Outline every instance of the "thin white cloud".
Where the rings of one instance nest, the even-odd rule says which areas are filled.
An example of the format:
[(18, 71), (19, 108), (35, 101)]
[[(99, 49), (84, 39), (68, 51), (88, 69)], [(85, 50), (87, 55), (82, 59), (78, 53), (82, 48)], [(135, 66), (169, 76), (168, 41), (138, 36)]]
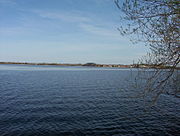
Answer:
[(37, 14), (41, 17), (43, 18), (54, 19), (60, 20), (68, 22), (76, 22), (81, 23), (85, 22), (89, 22), (92, 20), (89, 18), (84, 16), (77, 13), (65, 12), (52, 12), (44, 11), (34, 10), (33, 12)]
[(119, 35), (118, 31), (113, 31), (111, 28), (111, 30), (103, 27), (87, 24), (80, 24), (80, 27), (84, 30), (93, 34), (104, 36), (113, 37), (118, 38), (119, 36)]
[(21, 27), (0, 27), (0, 35), (8, 36), (13, 35), (22, 34), (23, 32), (23, 28)]
[[(92, 16), (91, 14), (89, 15), (85, 14), (80, 11), (75, 10), (71, 11), (54, 11), (36, 10), (30, 10), (30, 12), (32, 12), (41, 17), (41, 18), (45, 18), (50, 19), (59, 20), (72, 23), (77, 23), (81, 30), (89, 32), (89, 33), (101, 36), (105, 36), (117, 39), (119, 39), (120, 35), (117, 29), (115, 28), (108, 28), (108, 25), (115, 25), (111, 22), (109, 23), (105, 22), (101, 19), (99, 20), (97, 16)], [(27, 11), (26, 9), (25, 11)], [(77, 27), (76, 25), (75, 27)]]
[(17, 3), (13, 0), (0, 0), (0, 4), (9, 5), (15, 5)]

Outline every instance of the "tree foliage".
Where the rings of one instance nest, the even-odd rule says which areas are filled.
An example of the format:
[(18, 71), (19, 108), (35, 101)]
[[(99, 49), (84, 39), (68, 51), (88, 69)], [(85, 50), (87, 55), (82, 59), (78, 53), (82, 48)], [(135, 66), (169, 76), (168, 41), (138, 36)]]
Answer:
[[(169, 66), (168, 70), (161, 69), (157, 69), (156, 72), (146, 79), (146, 87), (145, 92), (152, 92), (156, 94), (155, 99), (163, 92), (165, 92), (164, 86), (170, 85), (170, 81), (174, 81), (174, 80), (179, 82), (180, 78), (179, 77), (179, 71), (175, 69), (179, 68), (180, 58), (180, 0), (122, 0), (124, 1), (115, 0), (115, 3), (120, 10), (124, 13), (123, 18), (127, 25), (126, 26), (122, 25), (119, 29), (122, 35), (130, 35), (133, 40), (137, 42), (144, 42), (148, 46), (149, 46), (151, 51), (148, 55), (148, 57), (142, 59), (139, 63), (144, 63), (149, 65), (160, 66)], [(176, 97), (180, 90), (176, 89), (173, 93)], [(176, 71), (176, 79), (172, 78)]]

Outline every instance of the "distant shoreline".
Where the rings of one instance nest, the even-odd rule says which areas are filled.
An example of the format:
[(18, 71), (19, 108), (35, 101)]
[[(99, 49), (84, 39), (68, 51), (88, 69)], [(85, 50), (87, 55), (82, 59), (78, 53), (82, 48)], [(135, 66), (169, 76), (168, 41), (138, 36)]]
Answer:
[[(129, 65), (117, 64), (102, 64), (90, 63), (82, 64), (78, 63), (80, 64), (76, 64), (60, 63), (36, 63), (20, 62), (0, 62), (0, 64), (10, 64), (25, 65), (40, 65), (55, 66), (82, 66), (97, 67), (103, 67), (118, 68), (148, 68), (163, 69), (170, 69), (173, 67), (169, 66), (156, 66), (144, 64), (133, 64)], [(180, 70), (180, 67), (179, 67), (174, 68)]]
[(98, 67), (118, 67), (125, 68), (129, 68), (133, 65), (128, 65), (114, 64), (99, 64), (93, 63), (79, 64), (81, 63), (76, 64), (62, 63), (36, 63), (22, 62), (0, 62), (0, 64), (10, 64), (25, 65), (46, 65), (61, 66), (83, 66)]

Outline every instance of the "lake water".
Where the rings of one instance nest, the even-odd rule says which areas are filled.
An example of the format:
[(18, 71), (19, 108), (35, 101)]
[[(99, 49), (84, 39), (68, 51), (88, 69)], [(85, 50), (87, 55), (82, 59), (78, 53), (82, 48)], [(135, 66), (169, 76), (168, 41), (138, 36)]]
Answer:
[[(85, 136), (122, 136), (120, 135), (130, 136), (180, 136), (180, 99), (166, 95), (162, 95), (159, 99), (156, 106), (148, 109), (148, 111), (144, 111), (145, 107), (143, 99), (137, 98), (136, 99), (128, 97), (133, 94), (139, 91), (131, 86), (126, 79), (131, 72), (129, 69), (105, 68), (73, 67), (45, 66), (11, 65), (0, 65), (0, 136), (38, 136), (42, 135), (52, 136), (56, 135), (63, 136)], [(136, 72), (135, 68), (132, 72)]]

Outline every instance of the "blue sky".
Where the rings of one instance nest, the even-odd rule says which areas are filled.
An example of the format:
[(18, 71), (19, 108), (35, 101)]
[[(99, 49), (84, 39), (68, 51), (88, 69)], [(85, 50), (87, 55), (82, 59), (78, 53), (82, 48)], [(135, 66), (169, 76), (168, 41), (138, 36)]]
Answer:
[(147, 52), (147, 48), (143, 45), (138, 44), (134, 45), (130, 41), (128, 37), (122, 37), (117, 29), (121, 25), (123, 25), (120, 19), (120, 12), (117, 8), (112, 0), (0, 0), (0, 61), (31, 62), (44, 62), (67, 63), (84, 63), (89, 62), (119, 64), (131, 64)]

